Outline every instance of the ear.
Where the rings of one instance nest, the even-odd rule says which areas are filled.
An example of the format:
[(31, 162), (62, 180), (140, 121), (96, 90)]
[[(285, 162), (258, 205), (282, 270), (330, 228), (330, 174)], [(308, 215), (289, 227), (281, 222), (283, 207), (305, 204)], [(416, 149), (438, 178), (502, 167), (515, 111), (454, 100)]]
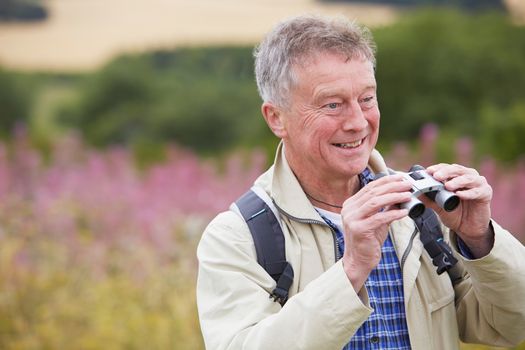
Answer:
[(285, 138), (287, 134), (284, 121), (284, 116), (281, 109), (270, 102), (264, 102), (261, 107), (262, 114), (267, 124), (272, 131), (277, 137), (281, 139)]

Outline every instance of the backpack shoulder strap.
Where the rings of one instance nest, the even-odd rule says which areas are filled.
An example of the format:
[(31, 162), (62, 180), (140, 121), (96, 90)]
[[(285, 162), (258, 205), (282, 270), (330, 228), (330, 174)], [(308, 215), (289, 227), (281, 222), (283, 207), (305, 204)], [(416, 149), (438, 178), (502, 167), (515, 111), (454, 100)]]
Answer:
[(291, 264), (286, 261), (285, 244), (283, 232), (277, 219), (268, 205), (253, 191), (249, 190), (236, 201), (236, 205), (247, 224), (249, 228), (254, 241), (258, 262), (276, 282), (277, 285), (270, 297), (277, 301), (282, 305), (288, 300), (288, 291), (293, 281), (294, 274)]
[(425, 249), (432, 259), (433, 264), (437, 267), (437, 273), (441, 274), (446, 271), (454, 285), (460, 281), (462, 277), (459, 270), (455, 266), (458, 261), (456, 257), (454, 256), (451, 248), (444, 240), (440, 222), (435, 211), (429, 208), (426, 208), (422, 215), (414, 219), (414, 221), (420, 233), (420, 238)]

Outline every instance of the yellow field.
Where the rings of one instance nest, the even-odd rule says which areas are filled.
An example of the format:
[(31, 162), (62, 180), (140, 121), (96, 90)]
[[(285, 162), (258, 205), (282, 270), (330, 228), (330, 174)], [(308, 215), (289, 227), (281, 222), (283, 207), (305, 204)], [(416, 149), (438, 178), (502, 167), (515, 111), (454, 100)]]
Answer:
[(388, 6), (352, 4), (321, 4), (312, 0), (129, 0), (49, 0), (50, 19), (42, 23), (26, 24), (0, 24), (0, 65), (22, 69), (79, 70), (95, 69), (119, 52), (143, 50), (152, 48), (191, 45), (234, 43), (254, 43), (276, 22), (286, 17), (304, 13), (340, 14), (358, 19), (363, 24), (374, 26), (389, 23), (396, 18), (396, 10)]

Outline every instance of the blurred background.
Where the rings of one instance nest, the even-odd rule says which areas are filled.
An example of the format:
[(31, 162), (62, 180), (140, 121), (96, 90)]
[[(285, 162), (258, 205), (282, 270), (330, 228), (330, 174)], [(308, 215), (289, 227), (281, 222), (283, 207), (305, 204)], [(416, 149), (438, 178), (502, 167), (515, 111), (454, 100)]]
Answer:
[[(253, 74), (252, 48), (279, 19), (303, 13), (342, 14), (371, 27), (378, 45), (377, 74), (382, 121), (379, 147), (392, 167), (405, 171), (413, 163), (457, 162), (478, 168), (494, 187), (493, 216), (525, 243), (525, 3), (521, 0), (393, 0), (387, 1), (241, 0), (0, 0), (0, 349), (203, 349), (195, 307), (196, 245), (207, 222), (234, 201), (271, 162), (277, 142), (263, 122)], [(464, 349), (492, 349), (484, 346), (463, 345)]]

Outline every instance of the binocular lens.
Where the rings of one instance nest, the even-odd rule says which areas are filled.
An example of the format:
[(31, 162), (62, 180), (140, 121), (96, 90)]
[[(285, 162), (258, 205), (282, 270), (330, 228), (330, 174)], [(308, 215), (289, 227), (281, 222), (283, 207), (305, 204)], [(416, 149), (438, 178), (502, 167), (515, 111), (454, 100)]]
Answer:
[(432, 192), (426, 193), (429, 197), (435, 201), (441, 208), (448, 212), (452, 211), (457, 208), (460, 202), (459, 197), (453, 193), (442, 189), (443, 190)]
[(421, 203), (414, 204), (409, 210), (409, 214), (408, 214), (410, 218), (415, 219), (420, 216), (422, 215), (425, 210), (425, 208), (424, 204), (420, 202)]
[(460, 202), (460, 200), (458, 196), (455, 195), (450, 197), (443, 203), (443, 209), (448, 212), (452, 211), (455, 209), (456, 209)]

